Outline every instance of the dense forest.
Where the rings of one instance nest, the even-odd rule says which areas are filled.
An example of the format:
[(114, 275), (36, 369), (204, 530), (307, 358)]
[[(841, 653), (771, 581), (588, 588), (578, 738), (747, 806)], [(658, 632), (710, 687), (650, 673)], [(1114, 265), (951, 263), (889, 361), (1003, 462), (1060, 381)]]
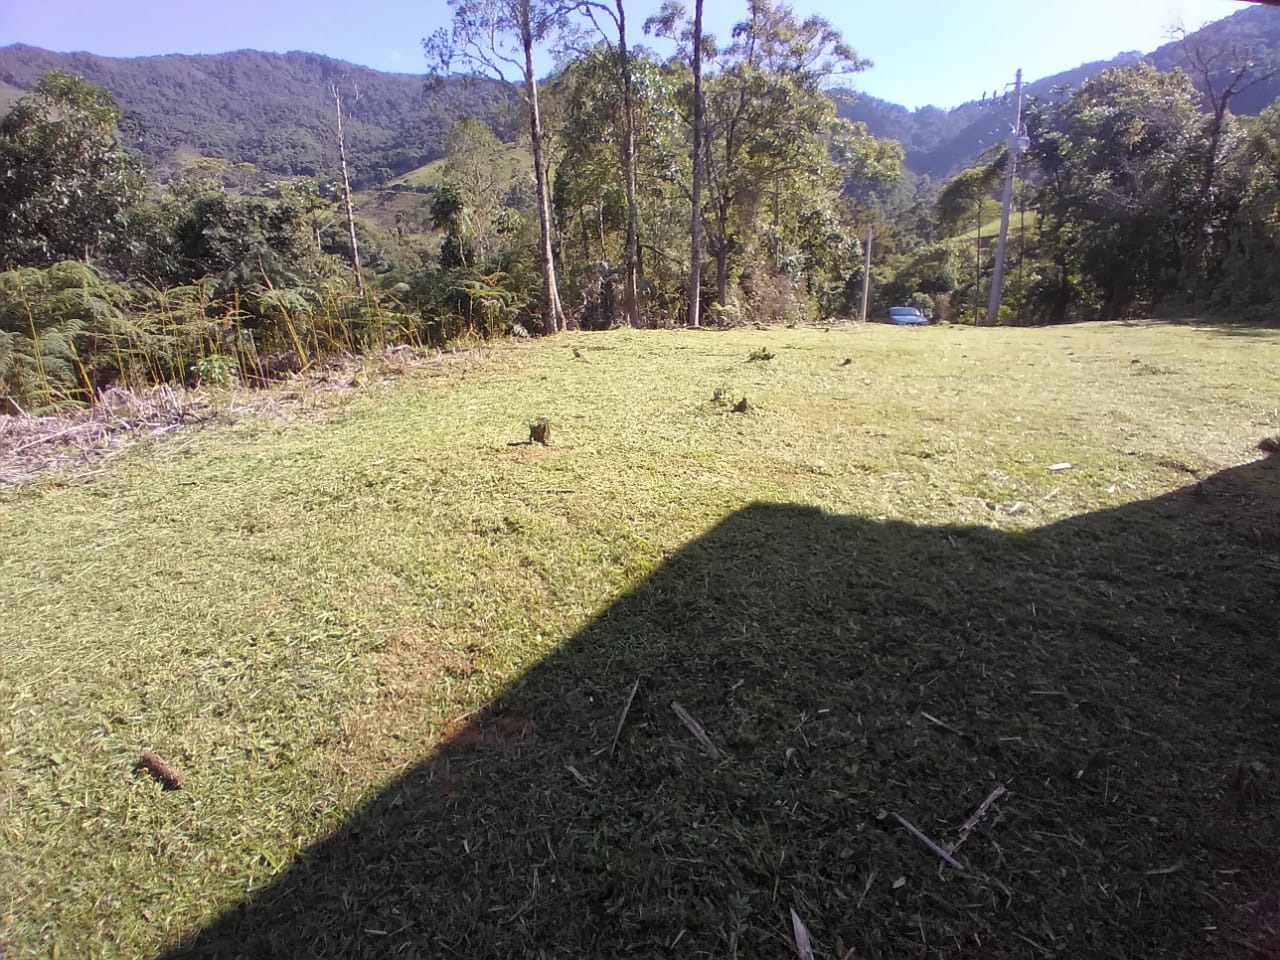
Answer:
[[(1278, 17), (1252, 9), (1176, 41), (1148, 59), (1128, 58), (1029, 86), (1021, 137), (1010, 137), (1013, 111), (1004, 92), (953, 111), (904, 111), (848, 92), (865, 61), (828, 23), (765, 0), (750, 2), (731, 38), (703, 34), (699, 12), (670, 3), (640, 30), (621, 3), (561, 6), (539, 0), (455, 4), (454, 28), (424, 41), (431, 78), (385, 75), (302, 53), (110, 60), (11, 47), (2, 52), (0, 75), (13, 105), (0, 121), (0, 396), (20, 410), (89, 401), (110, 382), (262, 380), (305, 367), (334, 352), (583, 328), (785, 322), (859, 314), (866, 237), (872, 237), (872, 311), (893, 303), (916, 304), (940, 321), (983, 322), (996, 249), (991, 241), (1007, 170), (1016, 168), (1007, 289), (999, 323), (1029, 323), (1132, 316), (1162, 310), (1267, 311), (1274, 307), (1280, 234), (1280, 106), (1274, 105)], [(552, 76), (534, 74), (535, 45), (562, 51)], [(661, 35), (678, 51), (662, 58), (642, 41)]]

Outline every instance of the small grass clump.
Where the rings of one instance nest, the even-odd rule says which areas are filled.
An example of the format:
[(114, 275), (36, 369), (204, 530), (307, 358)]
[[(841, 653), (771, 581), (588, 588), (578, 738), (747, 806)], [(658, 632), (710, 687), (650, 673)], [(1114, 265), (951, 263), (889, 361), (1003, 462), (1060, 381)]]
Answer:
[[(1275, 942), (1280, 751), (1274, 581), (1280, 565), (1280, 469), (1256, 444), (1277, 431), (1280, 335), (1229, 336), (1210, 328), (1100, 325), (1041, 330), (864, 328), (594, 334), (551, 340), (505, 344), (483, 360), (377, 388), (314, 420), (258, 417), (184, 433), (125, 452), (89, 483), (36, 483), (0, 503), (0, 944), (13, 956), (597, 956), (776, 957), (794, 953), (795, 911), (820, 957), (1247, 956)], [(171, 790), (139, 762), (146, 749), (182, 776)], [(523, 443), (533, 417), (555, 425), (552, 444)], [(965, 822), (999, 786), (1005, 790), (972, 828)], [(905, 821), (956, 860), (952, 866), (900, 823)], [(786, 362), (743, 363), (759, 347)], [(728, 415), (745, 394), (753, 415)]]

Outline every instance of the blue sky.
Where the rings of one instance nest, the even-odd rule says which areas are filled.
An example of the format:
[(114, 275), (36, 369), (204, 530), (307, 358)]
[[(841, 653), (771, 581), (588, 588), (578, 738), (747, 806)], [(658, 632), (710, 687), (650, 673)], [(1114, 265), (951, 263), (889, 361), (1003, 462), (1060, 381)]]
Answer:
[[(799, 14), (819, 13), (836, 24), (861, 55), (875, 61), (875, 68), (856, 78), (856, 86), (869, 94), (913, 107), (929, 103), (948, 108), (1009, 82), (1020, 65), (1029, 81), (1127, 50), (1149, 50), (1165, 41), (1172, 26), (1181, 22), (1189, 28), (1232, 14), (1246, 5), (1236, 0), (1072, 0), (1047, 4), (1036, 0), (987, 0), (977, 3), (937, 0), (891, 3), (844, 0), (792, 0)], [(112, 57), (172, 53), (208, 53), (247, 48), (279, 51), (306, 50), (385, 70), (418, 73), (426, 69), (419, 40), (448, 21), (450, 10), (444, 0), (367, 0), (361, 3), (332, 0), (178, 0), (0, 0), (0, 44), (22, 42), (61, 51), (83, 50)], [(744, 3), (706, 0), (707, 29), (723, 37), (744, 14)], [(659, 0), (632, 0), (628, 18), (638, 27), (659, 5)]]

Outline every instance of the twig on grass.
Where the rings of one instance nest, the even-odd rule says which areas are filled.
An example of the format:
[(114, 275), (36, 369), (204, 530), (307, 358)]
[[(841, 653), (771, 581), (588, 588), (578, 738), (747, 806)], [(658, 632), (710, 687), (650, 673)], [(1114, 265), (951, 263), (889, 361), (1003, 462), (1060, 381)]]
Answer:
[(886, 815), (904, 828), (914, 837), (927, 847), (937, 856), (954, 869), (961, 872), (965, 872), (966, 868), (946, 850), (922, 832), (913, 824), (895, 812)]
[(962, 738), (970, 738), (973, 736), (965, 732), (927, 712), (921, 710), (921, 716), (929, 722)]
[(957, 839), (947, 846), (948, 851), (953, 854), (969, 837), (991, 810), (995, 803), (1007, 794), (1006, 788), (1002, 785), (997, 785), (961, 827)]
[(98, 424), (91, 423), (80, 423), (63, 430), (44, 436), (40, 436), (13, 449), (10, 454), (15, 455), (38, 445), (56, 440), (76, 432), (88, 426), (94, 426)]
[(635, 697), (637, 693), (641, 678), (637, 676), (629, 693), (619, 716), (612, 740), (608, 746), (607, 751), (603, 750), (596, 752), (607, 752), (608, 757), (612, 757), (624, 727)]
[(713, 759), (719, 759), (721, 755), (720, 751), (710, 739), (705, 730), (679, 702), (673, 701), (670, 706), (678, 718), (698, 743), (701, 748)]
[(862, 892), (857, 903), (857, 909), (861, 909), (863, 903), (870, 890), (878, 872), (875, 868), (872, 868), (868, 875)]

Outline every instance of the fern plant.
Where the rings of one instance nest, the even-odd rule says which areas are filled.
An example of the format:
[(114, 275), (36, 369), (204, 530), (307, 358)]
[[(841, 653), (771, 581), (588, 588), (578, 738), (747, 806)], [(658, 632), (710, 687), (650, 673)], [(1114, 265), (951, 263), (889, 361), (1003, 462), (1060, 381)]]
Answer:
[[(139, 332), (127, 321), (121, 308), (128, 297), (121, 288), (103, 282), (86, 264), (70, 261), (43, 268), (24, 268), (0, 272), (0, 392), (27, 408), (47, 408), (91, 394), (93, 365), (82, 362), (82, 355), (94, 358), (114, 353), (117, 364), (125, 359), (120, 345)], [(113, 352), (102, 349), (114, 344)]]

